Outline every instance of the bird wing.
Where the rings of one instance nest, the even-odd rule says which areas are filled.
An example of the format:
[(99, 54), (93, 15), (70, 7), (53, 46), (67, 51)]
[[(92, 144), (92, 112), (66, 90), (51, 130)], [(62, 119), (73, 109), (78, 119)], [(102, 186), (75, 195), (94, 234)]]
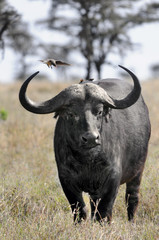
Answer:
[(65, 65), (70, 66), (70, 64), (68, 64), (68, 63), (57, 60), (56, 59), (56, 64), (59, 65)]

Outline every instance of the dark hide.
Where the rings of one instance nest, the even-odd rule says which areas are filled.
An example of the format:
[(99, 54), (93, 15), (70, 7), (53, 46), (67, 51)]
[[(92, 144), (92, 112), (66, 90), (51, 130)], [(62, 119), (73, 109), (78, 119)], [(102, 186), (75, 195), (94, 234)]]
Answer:
[[(71, 206), (74, 216), (74, 220), (79, 221), (86, 218), (86, 213), (85, 204), (82, 197), (82, 191), (87, 192), (90, 196), (91, 212), (91, 216), (99, 221), (105, 218), (110, 222), (112, 214), (112, 209), (120, 184), (126, 183), (126, 196), (128, 215), (128, 219), (132, 220), (138, 204), (138, 195), (141, 178), (147, 154), (148, 144), (150, 133), (150, 125), (148, 111), (143, 99), (141, 95), (135, 104), (128, 108), (119, 110), (115, 109), (111, 109), (105, 106), (98, 100), (87, 95), (82, 99), (76, 99), (65, 109), (55, 114), (59, 116), (55, 131), (54, 143), (55, 153), (59, 176), (60, 181), (65, 194)], [(107, 79), (94, 83), (105, 89), (110, 96), (121, 99), (132, 90), (132, 86), (128, 82), (115, 79)]]

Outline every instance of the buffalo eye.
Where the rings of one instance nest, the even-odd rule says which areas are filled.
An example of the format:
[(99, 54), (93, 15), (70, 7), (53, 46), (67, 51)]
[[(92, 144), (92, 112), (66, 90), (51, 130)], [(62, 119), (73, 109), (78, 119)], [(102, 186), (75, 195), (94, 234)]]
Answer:
[(98, 108), (100, 109), (96, 109), (95, 114), (97, 117), (101, 117), (103, 114), (103, 108)]
[(99, 110), (96, 114), (97, 119), (101, 119), (103, 115), (103, 110)]
[(68, 114), (70, 118), (73, 118), (74, 116), (74, 114), (70, 112)]
[(95, 104), (94, 108), (93, 106), (93, 111), (92, 112), (94, 115), (98, 117), (99, 115), (99, 117), (103, 115), (103, 112), (104, 108), (103, 104), (96, 104), (98, 105)]
[(101, 116), (103, 113), (103, 111), (101, 110), (96, 114), (99, 116)]

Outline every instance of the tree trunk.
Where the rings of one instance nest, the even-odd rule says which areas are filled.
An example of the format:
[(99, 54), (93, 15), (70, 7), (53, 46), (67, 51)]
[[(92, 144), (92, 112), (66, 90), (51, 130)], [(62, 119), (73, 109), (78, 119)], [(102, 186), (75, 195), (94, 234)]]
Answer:
[(101, 72), (102, 64), (99, 62), (95, 62), (95, 65), (98, 76), (98, 80), (102, 79), (101, 78)]
[(88, 58), (87, 60), (87, 67), (86, 78), (87, 80), (90, 79), (91, 67), (91, 62)]
[(98, 75), (98, 80), (102, 79), (101, 78), (101, 66), (97, 69)]

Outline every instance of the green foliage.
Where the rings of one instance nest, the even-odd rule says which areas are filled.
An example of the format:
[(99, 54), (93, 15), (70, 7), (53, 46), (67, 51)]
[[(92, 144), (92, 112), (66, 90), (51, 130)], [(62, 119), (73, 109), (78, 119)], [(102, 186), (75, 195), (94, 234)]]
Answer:
[(5, 120), (7, 120), (8, 114), (6, 110), (2, 109), (0, 111), (0, 119)]

